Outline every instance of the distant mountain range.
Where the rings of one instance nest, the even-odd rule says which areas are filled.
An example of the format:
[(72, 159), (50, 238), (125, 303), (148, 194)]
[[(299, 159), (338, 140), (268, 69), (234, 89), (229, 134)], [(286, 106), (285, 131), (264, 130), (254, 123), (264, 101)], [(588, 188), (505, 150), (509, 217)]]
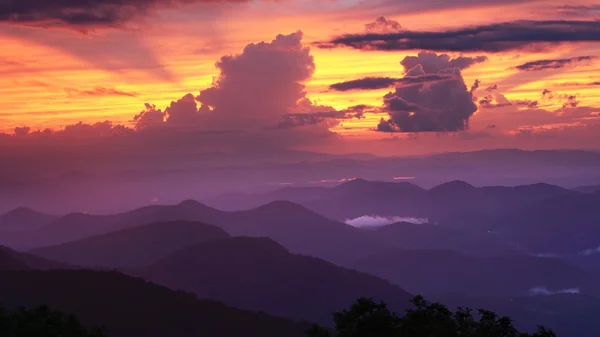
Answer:
[(168, 206), (150, 206), (115, 215), (93, 215), (77, 213), (66, 215), (37, 230), (24, 232), (7, 233), (0, 237), (1, 244), (21, 249), (28, 249), (56, 245), (159, 221), (198, 221), (220, 227), (232, 235), (241, 235), (259, 237), (271, 237), (293, 252), (319, 257), (332, 261), (347, 261), (382, 250), (382, 243), (375, 239), (365, 235), (362, 230), (328, 219), (301, 206), (287, 201), (277, 201), (251, 210), (234, 212), (225, 212), (214, 209), (194, 201), (186, 201), (176, 205)]
[(577, 268), (558, 258), (546, 258), (524, 255), (487, 256), (487, 257), (467, 255), (448, 250), (394, 250), (360, 259), (350, 265), (350, 267), (384, 278), (403, 287), (410, 292), (428, 295), (437, 295), (445, 293), (461, 293), (467, 295), (482, 297), (510, 297), (527, 296), (536, 288), (548, 289), (550, 291), (564, 291), (571, 288), (573, 292), (587, 291), (589, 286), (600, 280), (597, 276)]
[(565, 195), (577, 194), (578, 192), (547, 184), (526, 185), (513, 187), (495, 186), (477, 188), (463, 181), (452, 181), (427, 190), (408, 182), (389, 182), (367, 181), (363, 179), (355, 179), (330, 188), (318, 187), (287, 187), (271, 192), (255, 195), (227, 196), (206, 201), (211, 205), (221, 209), (249, 208), (277, 200), (286, 200), (298, 203), (332, 219), (340, 221), (361, 216), (374, 214), (385, 216), (427, 217), (436, 222), (448, 217), (467, 214), (472, 215), (493, 215), (500, 214), (520, 208), (548, 198)]
[[(83, 162), (70, 162), (67, 166), (59, 157), (43, 168), (37, 166), (35, 161), (5, 166), (0, 169), (0, 214), (21, 205), (53, 214), (64, 214), (71, 212), (115, 213), (145, 205), (155, 199), (162, 204), (174, 204), (186, 199), (200, 200), (212, 205), (208, 200), (219, 194), (247, 193), (252, 194), (273, 190), (280, 186), (331, 186), (344, 179), (360, 177), (371, 180), (392, 182), (394, 178), (403, 179), (428, 188), (453, 180), (464, 180), (476, 186), (504, 185), (508, 186), (525, 185), (541, 182), (572, 188), (600, 184), (600, 153), (591, 151), (572, 151), (554, 150), (526, 151), (514, 149), (496, 149), (483, 151), (396, 157), (376, 157), (369, 155), (332, 155), (303, 152), (290, 152), (264, 155), (257, 153), (203, 153), (186, 156), (170, 155), (158, 158), (149, 154), (136, 154), (118, 161), (87, 157)], [(18, 170), (20, 166), (42, 171), (35, 175), (29, 170)]]

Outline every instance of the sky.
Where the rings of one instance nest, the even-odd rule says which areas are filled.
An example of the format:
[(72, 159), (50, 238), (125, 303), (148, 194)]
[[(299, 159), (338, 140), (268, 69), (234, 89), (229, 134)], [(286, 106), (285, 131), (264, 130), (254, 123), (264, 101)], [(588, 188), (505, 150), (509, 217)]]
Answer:
[(560, 148), (597, 149), (600, 139), (600, 3), (591, 1), (509, 0), (408, 1), (404, 0), (141, 0), (0, 0), (0, 103), (0, 154), (30, 156), (51, 151), (86, 152), (162, 152), (255, 151), (298, 149), (334, 153), (366, 152), (381, 155), (393, 155), (500, 148), (546, 149)]

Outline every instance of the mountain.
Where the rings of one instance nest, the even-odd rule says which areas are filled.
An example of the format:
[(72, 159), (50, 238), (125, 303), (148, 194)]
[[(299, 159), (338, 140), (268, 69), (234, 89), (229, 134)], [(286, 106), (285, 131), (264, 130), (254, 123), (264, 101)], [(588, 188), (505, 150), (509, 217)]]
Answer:
[(0, 216), (0, 232), (24, 231), (36, 229), (40, 228), (58, 218), (58, 216), (44, 214), (25, 207), (19, 207)]
[(428, 224), (418, 224), (403, 222), (400, 222), (380, 227), (369, 231), (369, 235), (374, 238), (391, 246), (402, 249), (424, 249), (451, 250), (481, 255), (494, 255), (517, 251), (519, 250), (506, 244), (496, 238), (493, 233), (481, 232), (468, 232), (438, 225)]
[(83, 239), (59, 245), (35, 249), (30, 252), (34, 254), (55, 260), (88, 267), (123, 268), (142, 267), (150, 264), (182, 248), (207, 241), (228, 238), (229, 234), (217, 227), (197, 222), (179, 221), (170, 221), (150, 224)]
[(369, 237), (361, 230), (342, 223), (330, 220), (302, 206), (286, 201), (277, 201), (251, 210), (232, 212), (225, 212), (214, 209), (192, 200), (188, 200), (172, 206), (150, 206), (124, 213), (112, 215), (104, 215), (72, 214), (64, 216), (39, 230), (26, 233), (11, 233), (0, 237), (0, 243), (13, 247), (35, 248), (54, 245), (159, 221), (172, 221), (176, 220), (197, 221), (217, 226), (231, 234), (259, 237), (269, 237), (279, 242), (293, 252), (314, 256), (337, 262), (345, 262), (380, 251), (382, 247), (381, 243)]
[(393, 182), (369, 181), (362, 179), (354, 179), (329, 188), (321, 187), (285, 187), (275, 191), (259, 194), (239, 194), (229, 199), (225, 196), (207, 201), (213, 206), (226, 209), (230, 209), (243, 205), (248, 207), (277, 200), (286, 200), (300, 204), (331, 219), (341, 221), (366, 215), (413, 217), (426, 217), (434, 221), (448, 220), (454, 217), (494, 215), (503, 214), (545, 199), (565, 195), (579, 194), (578, 192), (547, 184), (524, 185), (513, 187), (494, 186), (484, 187), (476, 187), (463, 181), (451, 181), (426, 190), (409, 182)]
[(575, 191), (583, 193), (594, 193), (600, 191), (600, 185), (591, 185), (587, 186), (582, 186), (572, 189)]
[(0, 270), (38, 270), (61, 269), (74, 269), (77, 267), (63, 263), (53, 261), (27, 253), (19, 252), (13, 250), (7, 247), (0, 246)]
[(528, 295), (533, 288), (542, 287), (555, 291), (566, 289), (587, 287), (597, 279), (591, 274), (575, 267), (559, 259), (537, 257), (526, 255), (513, 255), (486, 257), (468, 255), (447, 250), (395, 250), (360, 259), (349, 267), (381, 277), (401, 286), (412, 293), (431, 294), (439, 294), (451, 292), (457, 292), (474, 296), (495, 297)]
[(504, 217), (493, 219), (495, 223), (494, 229), (510, 240), (536, 253), (573, 254), (583, 254), (587, 251), (595, 249), (600, 245), (600, 227), (598, 227), (598, 219), (600, 219), (600, 192), (589, 194), (566, 195), (544, 200)]
[(76, 315), (85, 325), (104, 325), (108, 330), (108, 335), (112, 337), (165, 337), (213, 336), (218, 337), (279, 337), (283, 336), (302, 337), (307, 326), (288, 320), (232, 308), (216, 302), (205, 300), (199, 300), (191, 294), (176, 291), (116, 272), (105, 272), (81, 270), (77, 271), (0, 271), (0, 297), (4, 307), (34, 307), (45, 305), (57, 310)]
[(359, 297), (371, 297), (387, 301), (393, 307), (403, 312), (412, 296), (403, 290), (377, 277), (340, 267), (316, 258), (292, 254), (273, 240), (266, 238), (233, 237), (234, 238), (208, 242), (204, 244), (192, 246), (175, 253), (141, 271), (140, 275), (149, 280), (175, 288), (193, 292), (200, 297), (214, 299), (239, 308), (262, 311), (296, 319), (331, 323), (331, 313), (352, 304)]
[(199, 221), (197, 214), (203, 214), (207, 216), (213, 212), (219, 213), (219, 211), (202, 205), (198, 203), (183, 202), (177, 205), (169, 206), (156, 205), (144, 207), (122, 213), (107, 215), (97, 215), (82, 213), (73, 213), (65, 215), (36, 230), (26, 232), (8, 233), (0, 236), (0, 243), (9, 246), (23, 250), (61, 244), (85, 238), (152, 223), (178, 220)]
[(0, 247), (0, 270), (26, 270), (31, 269), (26, 263), (22, 261), (9, 249), (4, 247)]

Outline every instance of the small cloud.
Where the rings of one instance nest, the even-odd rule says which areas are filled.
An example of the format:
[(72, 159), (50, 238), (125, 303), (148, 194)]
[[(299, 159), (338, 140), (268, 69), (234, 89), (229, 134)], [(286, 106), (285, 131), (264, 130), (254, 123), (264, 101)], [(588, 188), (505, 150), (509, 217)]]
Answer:
[(541, 286), (542, 287), (536, 287), (532, 288), (529, 292), (531, 296), (546, 296), (560, 294), (579, 294), (581, 293), (579, 288), (569, 288), (552, 291), (545, 287)]
[(426, 218), (409, 217), (389, 216), (369, 215), (371, 216), (367, 215), (352, 219), (348, 219), (344, 222), (351, 226), (359, 228), (369, 228), (380, 227), (400, 222), (404, 222), (416, 224), (426, 224), (430, 221)]
[(524, 71), (540, 71), (550, 69), (558, 69), (562, 68), (586, 61), (590, 61), (597, 58), (594, 56), (579, 56), (581, 57), (576, 57), (564, 59), (545, 60), (541, 60), (529, 62), (519, 65), (514, 68)]
[(598, 247), (585, 250), (580, 252), (579, 254), (582, 255), (586, 256), (590, 256), (598, 254), (600, 254), (600, 246), (598, 246)]
[(404, 30), (398, 22), (393, 20), (389, 20), (382, 16), (380, 16), (373, 22), (365, 24), (365, 31), (368, 33), (389, 33), (400, 32)]
[(362, 90), (370, 90), (381, 89), (389, 87), (394, 85), (400, 79), (391, 77), (367, 77), (359, 79), (335, 83), (329, 86), (329, 90), (339, 91)]
[(93, 96), (120, 96), (137, 97), (139, 94), (135, 92), (129, 92), (116, 89), (112, 88), (96, 87), (97, 88), (87, 90), (83, 90), (71, 88), (65, 88), (64, 90), (69, 96), (73, 97), (78, 96), (82, 97)]

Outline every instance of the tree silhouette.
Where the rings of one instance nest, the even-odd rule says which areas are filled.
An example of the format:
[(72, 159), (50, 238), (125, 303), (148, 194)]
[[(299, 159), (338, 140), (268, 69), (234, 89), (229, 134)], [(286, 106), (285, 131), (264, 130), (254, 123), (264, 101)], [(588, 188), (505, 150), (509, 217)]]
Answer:
[(415, 307), (406, 311), (405, 315), (401, 317), (390, 311), (384, 302), (376, 303), (372, 299), (362, 298), (358, 299), (350, 308), (333, 314), (334, 328), (329, 329), (315, 325), (307, 333), (308, 337), (465, 337), (557, 337), (552, 331), (540, 326), (534, 334), (522, 333), (515, 328), (511, 319), (507, 317), (501, 317), (493, 312), (485, 310), (478, 310), (474, 316), (472, 309), (460, 308), (453, 312), (443, 305), (438, 303), (430, 303), (420, 296), (416, 296), (411, 302)]
[(7, 337), (106, 337), (105, 332), (101, 329), (87, 329), (81, 325), (75, 316), (71, 315), (67, 315), (60, 312), (49, 309), (48, 307), (43, 306), (35, 309), (29, 309), (21, 308), (16, 310), (10, 311), (0, 307), (0, 336)]

